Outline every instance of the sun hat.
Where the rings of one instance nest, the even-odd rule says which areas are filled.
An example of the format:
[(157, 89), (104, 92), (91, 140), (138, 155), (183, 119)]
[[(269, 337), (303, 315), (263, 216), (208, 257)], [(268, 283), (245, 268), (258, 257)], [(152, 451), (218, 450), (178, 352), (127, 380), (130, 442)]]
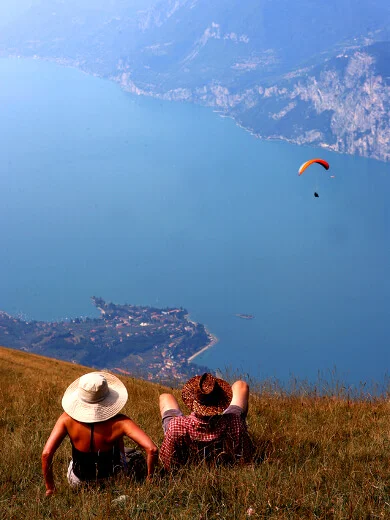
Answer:
[(217, 378), (208, 372), (202, 375), (193, 377), (183, 386), (182, 393), (183, 402), (196, 414), (202, 416), (211, 416), (221, 414), (229, 405), (232, 399), (232, 390), (230, 385), (222, 379)]
[(69, 416), (78, 421), (86, 423), (101, 422), (111, 418), (117, 414), (122, 409), (126, 402), (128, 397), (127, 389), (121, 381), (115, 376), (107, 372), (92, 372), (84, 375), (73, 382), (66, 390), (62, 399), (62, 407)]

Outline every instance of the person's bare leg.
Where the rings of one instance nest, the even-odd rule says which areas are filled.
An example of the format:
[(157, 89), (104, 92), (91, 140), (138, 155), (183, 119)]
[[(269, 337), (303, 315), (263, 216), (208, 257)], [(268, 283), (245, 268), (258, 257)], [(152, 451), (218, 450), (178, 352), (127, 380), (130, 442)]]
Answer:
[(238, 406), (242, 408), (246, 415), (248, 411), (249, 389), (249, 385), (244, 381), (240, 380), (235, 382), (232, 386), (232, 390), (233, 394), (232, 400), (230, 404)]
[(180, 411), (179, 405), (176, 399), (172, 394), (164, 393), (159, 396), (159, 400), (160, 412), (161, 416), (163, 416), (164, 412), (168, 410), (174, 409)]

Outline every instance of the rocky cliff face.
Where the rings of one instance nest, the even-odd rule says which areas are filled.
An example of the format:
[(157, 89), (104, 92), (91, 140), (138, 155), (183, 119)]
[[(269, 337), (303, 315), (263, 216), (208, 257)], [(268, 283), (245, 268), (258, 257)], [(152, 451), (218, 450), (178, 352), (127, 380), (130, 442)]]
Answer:
[[(298, 82), (288, 92), (284, 97), (290, 100), (300, 99), (308, 105), (318, 114), (331, 112), (329, 129), (313, 128), (302, 123), (300, 136), (296, 137), (298, 142), (303, 139), (321, 146), (327, 146), (335, 151), (372, 157), (383, 160), (390, 160), (390, 130), (389, 126), (390, 106), (390, 88), (387, 79), (378, 74), (375, 66), (376, 60), (372, 49), (368, 49), (338, 56), (337, 60), (341, 61), (341, 67), (336, 65), (327, 67), (319, 73), (318, 77), (309, 74), (305, 79)], [(307, 135), (308, 130), (315, 133), (311, 137)]]
[[(362, 49), (346, 51), (323, 65), (308, 71), (301, 71), (294, 77), (285, 79), (270, 87), (264, 88), (260, 86), (245, 95), (242, 104), (232, 108), (233, 115), (245, 125), (251, 126), (254, 132), (266, 138), (286, 139), (299, 144), (311, 144), (328, 148), (338, 152), (361, 155), (385, 161), (390, 160), (390, 89), (388, 72), (379, 69), (382, 61), (390, 58), (390, 43), (379, 43)], [(257, 115), (262, 111), (262, 122)]]
[(222, 114), (233, 117), (243, 126), (261, 138), (286, 140), (298, 144), (307, 144), (327, 148), (341, 153), (356, 154), (384, 161), (390, 161), (390, 92), (389, 77), (379, 73), (378, 60), (390, 62), (390, 44), (386, 42), (361, 48), (347, 50), (322, 65), (287, 74), (271, 85), (258, 85), (242, 90), (234, 90), (217, 82), (213, 82), (194, 88), (178, 88), (165, 91), (151, 85), (141, 89), (129, 71), (111, 77), (126, 90), (136, 95), (147, 95), (173, 101), (184, 101), (198, 103), (219, 110)]
[(43, 2), (17, 25), (0, 35), (0, 53), (40, 57), (78, 66), (86, 71), (118, 82), (124, 89), (137, 95), (147, 95), (175, 101), (184, 101), (202, 104), (234, 118), (237, 122), (261, 138), (286, 140), (296, 143), (326, 147), (339, 152), (367, 156), (386, 161), (390, 160), (389, 114), (390, 110), (389, 84), (390, 70), (390, 8), (386, 0), (330, 0), (322, 5), (313, 0), (299, 0), (292, 6), (290, 0), (245, 0), (162, 0), (149, 9), (130, 13), (126, 0), (113, 0), (102, 9), (93, 8), (90, 0), (73, 1), (71, 10), (68, 4), (57, 0), (55, 12), (49, 2)]

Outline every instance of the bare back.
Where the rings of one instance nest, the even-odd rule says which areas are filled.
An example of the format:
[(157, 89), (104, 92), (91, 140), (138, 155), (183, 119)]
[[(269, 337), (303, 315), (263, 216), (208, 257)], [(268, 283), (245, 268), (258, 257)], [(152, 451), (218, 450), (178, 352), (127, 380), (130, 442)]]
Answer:
[[(124, 415), (120, 414), (110, 419), (102, 422), (94, 423), (93, 438), (94, 451), (107, 451), (111, 449), (115, 443), (123, 439), (125, 434), (124, 423), (131, 420)], [(62, 415), (66, 428), (67, 432), (74, 447), (81, 452), (89, 452), (91, 443), (91, 425), (89, 424), (78, 422), (65, 413)]]

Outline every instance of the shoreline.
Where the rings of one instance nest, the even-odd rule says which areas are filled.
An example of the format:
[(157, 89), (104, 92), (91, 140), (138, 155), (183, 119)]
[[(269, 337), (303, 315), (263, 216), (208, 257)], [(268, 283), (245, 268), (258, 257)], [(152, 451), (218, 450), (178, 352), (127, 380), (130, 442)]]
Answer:
[(227, 113), (226, 108), (222, 110), (216, 105), (203, 104), (199, 102), (187, 98), (183, 99), (174, 99), (171, 97), (167, 97), (167, 93), (162, 93), (143, 90), (136, 86), (133, 82), (129, 85), (123, 83), (121, 76), (110, 75), (106, 76), (88, 69), (84, 69), (82, 65), (77, 59), (46, 57), (37, 55), (29, 56), (14, 54), (10, 54), (4, 51), (0, 51), (0, 58), (9, 59), (39, 60), (54, 63), (62, 67), (66, 67), (75, 69), (87, 75), (111, 82), (117, 85), (125, 92), (141, 97), (148, 97), (174, 103), (183, 102), (202, 107), (209, 108), (220, 117), (231, 119), (241, 129), (247, 132), (252, 136), (262, 141), (286, 143), (301, 147), (316, 148), (320, 148), (334, 153), (353, 157), (355, 155), (360, 158), (374, 160), (385, 164), (389, 162), (388, 160), (374, 155), (362, 155), (345, 151), (337, 150), (334, 145), (324, 142), (317, 143), (309, 142), (301, 142), (288, 137), (271, 135), (269, 136), (264, 136), (252, 128), (244, 126), (240, 121), (237, 116)]
[(198, 356), (204, 352), (211, 348), (216, 344), (217, 344), (219, 340), (218, 337), (211, 333), (206, 329), (207, 334), (210, 339), (209, 343), (204, 347), (188, 358), (187, 357), (187, 362), (190, 363)]

